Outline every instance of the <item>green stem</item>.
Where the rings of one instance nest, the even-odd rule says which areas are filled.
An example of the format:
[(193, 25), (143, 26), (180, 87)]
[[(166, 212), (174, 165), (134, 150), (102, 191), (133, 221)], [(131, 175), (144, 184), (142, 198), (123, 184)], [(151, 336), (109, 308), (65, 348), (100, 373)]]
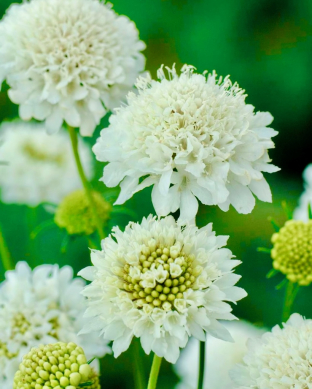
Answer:
[(2, 261), (3, 267), (5, 271), (12, 270), (14, 269), (14, 265), (10, 254), (4, 238), (1, 226), (0, 224), (0, 254)]
[(161, 357), (158, 357), (155, 353), (154, 356), (150, 374), (148, 385), (147, 389), (156, 389), (157, 381), (161, 363), (162, 359)]
[(206, 351), (205, 353), (206, 345), (205, 341), (200, 341), (199, 358), (199, 369), (198, 380), (198, 384), (197, 388), (199, 389), (203, 389), (204, 379), (205, 361), (205, 357)]
[(84, 171), (79, 154), (78, 147), (78, 139), (76, 131), (73, 127), (68, 126), (68, 129), (70, 136), (75, 160), (79, 175), (86, 193), (92, 212), (97, 227), (97, 231), (99, 236), (102, 241), (105, 237), (102, 226), (102, 222), (98, 216), (96, 207), (93, 199), (92, 192), (91, 188)]
[(136, 338), (135, 340), (134, 338), (133, 351), (133, 356), (134, 360), (133, 361), (134, 373), (134, 377), (135, 389), (145, 389), (146, 387), (146, 383), (144, 371), (144, 367), (141, 354), (140, 353), (140, 347), (139, 343)]
[(294, 301), (299, 289), (299, 286), (295, 286), (295, 284), (290, 281), (288, 281), (286, 289), (285, 300), (283, 309), (282, 320), (284, 322), (286, 322), (290, 316), (293, 303), (294, 303)]

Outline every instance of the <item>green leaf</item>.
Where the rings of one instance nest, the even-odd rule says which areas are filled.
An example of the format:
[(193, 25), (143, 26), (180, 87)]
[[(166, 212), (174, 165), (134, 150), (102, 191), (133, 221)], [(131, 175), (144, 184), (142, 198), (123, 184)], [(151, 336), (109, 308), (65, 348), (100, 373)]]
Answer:
[(30, 237), (32, 240), (36, 238), (39, 234), (45, 230), (54, 226), (55, 226), (54, 219), (50, 219), (45, 221), (40, 224), (31, 232)]
[(270, 254), (271, 253), (271, 249), (270, 248), (262, 247), (258, 247), (257, 250), (257, 252), (262, 252)]
[(312, 219), (312, 211), (311, 204), (309, 201), (308, 206), (308, 216), (311, 221)]
[(275, 288), (276, 290), (280, 290), (281, 289), (286, 285), (288, 281), (287, 278), (284, 278)]
[(90, 359), (90, 360), (86, 363), (90, 365), (96, 358), (97, 357), (94, 357)]
[(276, 275), (278, 272), (276, 269), (273, 268), (267, 273), (266, 278), (269, 279)]
[(79, 388), (88, 387), (93, 385), (93, 382), (91, 381), (86, 382), (81, 384), (79, 384)]
[(276, 232), (279, 232), (280, 228), (278, 224), (276, 223), (272, 217), (270, 217), (268, 218), (271, 223), (273, 227)]

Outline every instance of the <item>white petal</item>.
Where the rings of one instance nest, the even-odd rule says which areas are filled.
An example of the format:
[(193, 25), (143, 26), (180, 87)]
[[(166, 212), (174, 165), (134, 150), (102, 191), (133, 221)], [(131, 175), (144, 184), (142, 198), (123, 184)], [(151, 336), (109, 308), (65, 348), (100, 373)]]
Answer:
[(189, 189), (186, 189), (181, 192), (181, 200), (180, 213), (179, 222), (182, 223), (186, 223), (194, 219), (196, 216), (198, 209), (198, 202), (196, 198), (191, 192)]
[(267, 202), (272, 202), (272, 196), (270, 188), (265, 178), (262, 178), (260, 181), (252, 180), (248, 186), (251, 190), (258, 198), (259, 200)]
[(247, 187), (242, 185), (235, 182), (231, 182), (228, 186), (229, 192), (230, 192), (229, 196), (229, 200), (230, 202), (238, 212), (243, 214), (247, 214), (251, 212), (255, 205), (255, 199), (251, 192)]

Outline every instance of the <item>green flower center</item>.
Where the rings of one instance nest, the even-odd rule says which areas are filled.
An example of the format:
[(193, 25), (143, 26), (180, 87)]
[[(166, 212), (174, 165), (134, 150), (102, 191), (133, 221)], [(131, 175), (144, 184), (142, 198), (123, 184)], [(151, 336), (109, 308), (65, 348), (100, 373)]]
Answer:
[(34, 147), (33, 145), (29, 143), (25, 143), (23, 147), (23, 150), (25, 154), (26, 154), (32, 159), (39, 162), (46, 162), (48, 161), (54, 163), (58, 165), (62, 165), (64, 161), (64, 157), (60, 154), (51, 154), (43, 152)]
[(272, 237), (273, 248), (271, 254), (273, 261), (273, 267), (285, 274), (288, 279), (292, 282), (297, 282), (301, 285), (309, 285), (312, 280), (312, 221), (304, 222), (295, 220), (291, 220), (286, 222), (285, 226), (281, 228), (279, 232), (274, 234)]

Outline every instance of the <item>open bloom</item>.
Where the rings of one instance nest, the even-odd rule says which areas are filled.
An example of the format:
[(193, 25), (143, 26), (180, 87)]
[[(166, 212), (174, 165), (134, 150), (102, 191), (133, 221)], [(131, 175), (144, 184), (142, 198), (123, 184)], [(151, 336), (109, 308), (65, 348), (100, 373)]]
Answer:
[(158, 71), (159, 82), (147, 78), (139, 78), (136, 85), (140, 94), (128, 93), (128, 105), (120, 108), (110, 118), (110, 126), (102, 131), (101, 135), (93, 149), (98, 160), (109, 163), (104, 169), (103, 182), (111, 188), (121, 183), (121, 193), (116, 203), (121, 204), (131, 197), (134, 193), (153, 184), (152, 201), (158, 215), (163, 216), (180, 209), (180, 220), (184, 222), (194, 219), (198, 208), (198, 199), (205, 205), (218, 205), (222, 210), (227, 211), (231, 203), (239, 213), (250, 213), (256, 202), (253, 193), (262, 201), (271, 201), (271, 192), (262, 172), (274, 172), (280, 169), (269, 163), (268, 149), (273, 148), (274, 144), (270, 138), (278, 133), (267, 126), (274, 120), (269, 113), (259, 112), (255, 114), (253, 106), (245, 103), (246, 96), (236, 83), (232, 84), (228, 77), (221, 79), (214, 73), (206, 75), (196, 74), (193, 67), (185, 65), (179, 76), (174, 68), (168, 69), (169, 79), (166, 78), (163, 66)]
[(101, 389), (98, 376), (95, 372), (89, 365), (83, 349), (72, 342), (68, 343), (59, 342), (52, 344), (44, 345), (34, 348), (27, 354), (23, 358), (18, 370), (15, 375), (13, 389), (51, 388), (50, 387), (60, 389), (64, 388), (71, 389), (77, 389), (87, 387), (90, 389)]
[(64, 121), (72, 127), (79, 127), (82, 135), (91, 136), (95, 128), (108, 109), (114, 108), (132, 87), (138, 74), (144, 67), (144, 57), (140, 52), (146, 46), (139, 40), (137, 28), (127, 17), (118, 15), (112, 10), (110, 5), (98, 0), (32, 0), (18, 4), (12, 4), (0, 25), (0, 84), (5, 80), (10, 87), (9, 96), (14, 103), (19, 104), (19, 116), (26, 121), (32, 118), (45, 121), (47, 130), (51, 133), (58, 131)]
[(312, 209), (312, 163), (305, 168), (303, 175), (304, 181), (304, 190), (300, 198), (298, 207), (295, 209), (294, 214), (294, 219), (305, 221), (307, 221), (309, 218), (308, 208), (309, 204)]
[[(227, 342), (208, 336), (206, 342), (206, 348), (204, 388), (215, 389), (228, 389), (233, 387), (232, 382), (229, 376), (229, 372), (236, 364), (241, 362), (247, 351), (247, 347), (246, 343), (249, 338), (259, 338), (264, 332), (264, 330), (255, 326), (250, 323), (241, 320), (239, 321), (229, 322), (223, 325), (230, 331), (235, 343)], [(199, 362), (199, 343), (195, 340), (191, 340), (181, 355), (175, 367), (176, 370), (182, 381), (178, 384), (177, 389), (195, 389), (198, 377), (198, 371), (197, 367)]]
[(218, 322), (219, 319), (232, 320), (236, 318), (231, 313), (231, 306), (224, 301), (235, 302), (246, 295), (244, 290), (234, 286), (241, 276), (233, 274), (233, 268), (241, 262), (233, 259), (231, 251), (223, 247), (226, 243), (228, 236), (216, 236), (212, 229), (212, 223), (200, 229), (194, 226), (179, 227), (172, 216), (161, 219), (156, 219), (150, 216), (141, 223), (130, 223), (122, 233), (116, 226), (111, 236), (102, 241), (102, 251), (92, 250), (91, 260), (94, 266), (85, 268), (79, 274), (93, 283), (86, 287), (83, 294), (87, 297), (89, 305), (86, 315), (89, 321), (82, 333), (100, 329), (105, 339), (113, 341), (113, 350), (116, 357), (128, 348), (134, 336), (139, 338), (144, 351), (148, 354), (152, 351), (172, 363), (176, 362), (181, 348), (185, 346), (190, 336), (194, 336), (198, 339), (205, 340), (205, 332), (229, 341), (233, 340), (225, 327)]
[[(59, 203), (65, 195), (82, 186), (77, 170), (68, 134), (62, 131), (52, 137), (46, 134), (42, 124), (34, 123), (27, 123), (19, 121), (3, 123), (0, 128), (1, 135), (5, 142), (1, 148), (1, 152), (0, 159), (6, 163), (0, 166), (0, 180), (1, 198), (4, 203), (11, 203), (26, 204), (32, 206), (45, 202)], [(79, 150), (82, 162), (88, 177), (92, 176), (92, 157), (90, 149), (85, 142), (79, 139)]]
[(0, 286), (0, 389), (12, 389), (14, 375), (22, 358), (33, 347), (37, 347), (42, 344), (55, 343), (59, 341), (68, 342), (74, 342), (84, 349), (89, 359), (95, 356), (101, 357), (109, 350), (106, 343), (95, 333), (87, 335), (77, 335), (84, 325), (85, 321), (83, 314), (86, 308), (86, 301), (80, 293), (85, 284), (81, 279), (73, 279), (73, 271), (71, 267), (67, 266), (60, 269), (57, 265), (40, 265), (32, 271), (25, 262), (19, 262), (14, 271), (7, 271), (6, 279)]
[(311, 387), (312, 377), (311, 359), (312, 341), (312, 320), (307, 320), (298, 314), (293, 314), (283, 327), (275, 326), (271, 332), (266, 333), (259, 339), (255, 339), (248, 341), (248, 351), (243, 359), (243, 363), (235, 367), (230, 374), (237, 387), (244, 389), (302, 389)]

